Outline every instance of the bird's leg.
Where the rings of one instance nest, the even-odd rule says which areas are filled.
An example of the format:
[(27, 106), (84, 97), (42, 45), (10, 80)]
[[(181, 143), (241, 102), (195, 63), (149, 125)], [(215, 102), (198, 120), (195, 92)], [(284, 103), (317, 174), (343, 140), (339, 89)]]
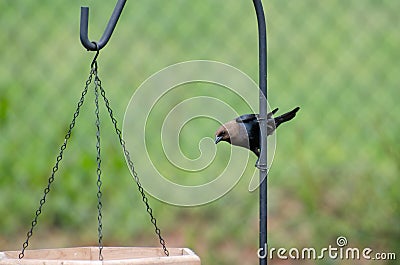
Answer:
[(255, 164), (255, 167), (261, 170), (267, 170), (268, 168), (269, 167), (265, 164), (261, 165), (259, 163), (260, 156), (260, 152), (259, 148), (254, 149), (256, 150), (252, 150), (257, 156), (258, 158)]
[(254, 153), (258, 158), (255, 164), (255, 167), (258, 167), (258, 164), (260, 155), (260, 151), (258, 147), (254, 148), (252, 150)]

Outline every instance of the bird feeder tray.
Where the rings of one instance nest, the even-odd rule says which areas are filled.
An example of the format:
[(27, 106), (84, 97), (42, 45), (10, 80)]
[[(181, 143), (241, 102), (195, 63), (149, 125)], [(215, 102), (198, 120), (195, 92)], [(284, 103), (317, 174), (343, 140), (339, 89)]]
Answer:
[(0, 252), (0, 265), (12, 265), (16, 264), (31, 265), (92, 265), (123, 265), (127, 264), (136, 265), (166, 264), (175, 265), (201, 265), (200, 258), (194, 252), (187, 248), (169, 248), (170, 255), (166, 257), (161, 249), (148, 247), (104, 247), (102, 251), (103, 259), (101, 262), (99, 259), (99, 247), (78, 247), (76, 248), (42, 249), (36, 250), (27, 250), (23, 259), (18, 259), (19, 251), (8, 251)]

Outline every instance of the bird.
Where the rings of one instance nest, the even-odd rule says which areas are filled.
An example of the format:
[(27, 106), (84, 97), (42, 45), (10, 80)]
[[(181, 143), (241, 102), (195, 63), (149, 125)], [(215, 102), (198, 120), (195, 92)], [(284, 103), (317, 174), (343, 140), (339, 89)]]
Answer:
[[(215, 144), (224, 141), (229, 143), (232, 145), (243, 147), (248, 149), (251, 151), (259, 158), (260, 154), (260, 133), (259, 114), (245, 114), (240, 116), (233, 120), (227, 122), (219, 127), (215, 134)], [(273, 133), (281, 124), (291, 120), (295, 117), (297, 112), (299, 111), (300, 107), (293, 108), (294, 109), (275, 118), (273, 115), (278, 112), (278, 108), (276, 108), (267, 114), (267, 136), (272, 135)]]

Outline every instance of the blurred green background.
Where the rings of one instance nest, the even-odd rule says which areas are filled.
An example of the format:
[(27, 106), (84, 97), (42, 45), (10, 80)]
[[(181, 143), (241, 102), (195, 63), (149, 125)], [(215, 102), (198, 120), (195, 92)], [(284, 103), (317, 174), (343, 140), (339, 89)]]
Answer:
[[(400, 51), (400, 2), (387, 0), (343, 1), (291, 1), (272, 0), (264, 2), (268, 22), (269, 104), (284, 110), (301, 105), (301, 111), (294, 121), (279, 130), (276, 156), (269, 177), (269, 243), (271, 247), (334, 247), (337, 236), (346, 236), (351, 247), (369, 247), (378, 252), (396, 252), (400, 259), (400, 177), (400, 126), (399, 117)], [(20, 250), (57, 155), (88, 74), (93, 53), (86, 51), (79, 42), (79, 14), (81, 5), (90, 5), (89, 38), (95, 40), (99, 39), (114, 7), (116, 1), (58, 1), (6, 0), (0, 2), (0, 136), (0, 250)], [(147, 0), (143, 1), (128, 1), (112, 38), (99, 57), (100, 75), (120, 125), (130, 97), (135, 89), (149, 76), (167, 66), (178, 62), (197, 59), (221, 61), (236, 67), (258, 81), (257, 29), (252, 0), (168, 0)], [(200, 207), (187, 208), (170, 206), (151, 197), (150, 201), (169, 247), (190, 247), (202, 258), (202, 264), (257, 264), (258, 232), (258, 194), (247, 192), (248, 179), (245, 175), (232, 191), (217, 201)], [(94, 115), (93, 96), (89, 93), (45, 207), (30, 244), (30, 248), (46, 248), (96, 245), (97, 239)], [(110, 246), (158, 246), (157, 240), (136, 187), (130, 176), (110, 123), (105, 118), (102, 130), (104, 195), (104, 243)], [(348, 261), (318, 260), (291, 263), (302, 264), (349, 264)], [(196, 130), (196, 137), (212, 136), (215, 127)], [(359, 260), (350, 264), (392, 264), (396, 263)], [(132, 156), (140, 176), (140, 153)], [(270, 264), (291, 264), (275, 258)], [(216, 156), (224, 156), (221, 149)]]

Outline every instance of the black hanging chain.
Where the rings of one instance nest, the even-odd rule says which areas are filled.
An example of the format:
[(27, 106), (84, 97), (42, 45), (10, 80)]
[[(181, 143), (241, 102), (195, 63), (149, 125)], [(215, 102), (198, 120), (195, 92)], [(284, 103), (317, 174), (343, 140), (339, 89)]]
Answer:
[(49, 177), (47, 186), (44, 190), (44, 194), (42, 198), (39, 202), (39, 206), (35, 213), (35, 217), (31, 223), (31, 227), (27, 234), (27, 239), (23, 244), (22, 249), (19, 255), (19, 260), (24, 257), (26, 248), (28, 247), (30, 238), (32, 237), (34, 228), (37, 225), (39, 216), (41, 215), (42, 209), (46, 201), (47, 196), (50, 191), (51, 186), (55, 179), (55, 175), (59, 168), (59, 164), (62, 160), (64, 151), (71, 136), (72, 131), (75, 126), (76, 120), (79, 115), (81, 107), (84, 103), (85, 97), (94, 75), (95, 93), (96, 136), (97, 164), (97, 186), (98, 190), (97, 195), (98, 203), (97, 207), (98, 211), (98, 233), (99, 255), (99, 260), (103, 260), (102, 249), (103, 251), (103, 245), (102, 241), (103, 237), (102, 228), (102, 193), (101, 189), (102, 185), (101, 176), (101, 163), (100, 140), (100, 127), (99, 106), (98, 102), (99, 94), (99, 88), (116, 133), (128, 164), (143, 200), (150, 218), (151, 222), (155, 228), (155, 232), (158, 237), (164, 253), (167, 256), (169, 256), (169, 252), (166, 246), (166, 242), (161, 235), (161, 231), (157, 225), (157, 221), (153, 214), (153, 211), (150, 205), (132, 161), (130, 157), (130, 154), (126, 147), (126, 144), (122, 136), (121, 130), (119, 129), (108, 99), (102, 86), (101, 81), (98, 75), (97, 58), (99, 54), (99, 50), (97, 50), (96, 54), (91, 64), (91, 70), (80, 99), (79, 101), (63, 143), (60, 148), (60, 152), (56, 159), (55, 167), (53, 167), (51, 176)]
[(97, 195), (98, 202), (97, 206), (98, 212), (98, 236), (99, 256), (99, 260), (103, 261), (102, 249), (103, 251), (103, 245), (102, 241), (103, 237), (102, 228), (103, 228), (102, 221), (102, 193), (101, 189), (102, 185), (101, 174), (101, 163), (100, 136), (100, 125), (99, 108), (98, 97), (99, 99), (98, 84), (97, 62), (95, 62), (94, 67), (94, 71), (95, 77), (94, 82), (95, 86), (94, 90), (95, 94), (95, 107), (96, 123), (95, 121), (96, 129), (96, 141), (97, 159), (96, 157), (97, 165), (97, 186), (98, 190)]
[(164, 253), (167, 256), (169, 256), (169, 252), (166, 246), (166, 242), (161, 235), (161, 231), (158, 226), (156, 218), (154, 217), (152, 208), (151, 208), (144, 190), (134, 166), (134, 165), (130, 157), (130, 154), (126, 147), (126, 143), (122, 136), (122, 131), (118, 128), (117, 121), (114, 117), (114, 115), (110, 105), (109, 101), (106, 96), (105, 91), (102, 86), (100, 80), (97, 75), (95, 81), (100, 89), (103, 98), (107, 108), (109, 115), (114, 126), (115, 131), (117, 134), (120, 144), (122, 148), (127, 162), (132, 173), (143, 201), (146, 207), (146, 211), (147, 211), (150, 217), (151, 222), (155, 228), (155, 232), (158, 237)]
[(65, 136), (64, 141), (60, 148), (60, 152), (56, 159), (56, 162), (52, 170), (51, 176), (49, 177), (47, 186), (44, 190), (43, 196), (39, 202), (39, 206), (35, 213), (35, 217), (31, 223), (31, 229), (27, 232), (27, 236), (26, 241), (22, 244), (22, 249), (19, 255), (19, 259), (22, 259), (24, 257), (25, 251), (29, 244), (29, 241), (33, 234), (33, 231), (38, 222), (38, 219), (42, 212), (42, 209), (46, 201), (47, 196), (50, 191), (52, 183), (54, 182), (56, 174), (59, 168), (59, 164), (62, 160), (64, 151), (67, 147), (68, 140), (70, 139), (72, 131), (75, 126), (76, 120), (79, 115), (81, 107), (84, 103), (85, 95), (87, 94), (88, 88), (92, 81), (92, 77), (94, 72), (92, 68), (88, 79), (86, 82), (83, 92), (81, 93), (81, 97), (79, 101), (68, 130)]

